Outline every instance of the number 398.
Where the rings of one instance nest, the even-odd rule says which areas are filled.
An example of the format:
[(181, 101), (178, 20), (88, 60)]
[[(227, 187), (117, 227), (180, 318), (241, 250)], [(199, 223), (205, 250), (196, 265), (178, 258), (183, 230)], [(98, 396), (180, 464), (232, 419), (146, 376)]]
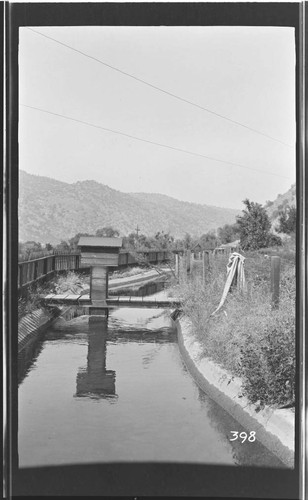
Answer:
[(256, 433), (255, 431), (251, 431), (249, 434), (249, 435), (245, 432), (231, 431), (231, 433), (234, 437), (229, 441), (234, 441), (238, 439), (240, 439), (243, 444), (248, 438), (249, 443), (250, 442), (254, 442), (256, 439)]

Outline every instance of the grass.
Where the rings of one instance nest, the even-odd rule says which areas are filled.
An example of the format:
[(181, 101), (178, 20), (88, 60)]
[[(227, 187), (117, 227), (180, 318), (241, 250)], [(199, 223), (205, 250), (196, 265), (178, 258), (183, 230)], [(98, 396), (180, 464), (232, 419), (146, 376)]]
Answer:
[(203, 355), (212, 359), (231, 373), (231, 375), (241, 377), (243, 381), (243, 394), (247, 396), (251, 402), (258, 403), (261, 408), (265, 405), (282, 406), (294, 402), (295, 382), (295, 267), (291, 260), (283, 260), (281, 267), (280, 296), (280, 306), (278, 310), (271, 310), (270, 275), (270, 260), (261, 253), (255, 252), (250, 254), (246, 253), (245, 272), (247, 283), (247, 293), (236, 290), (230, 292), (224, 305), (213, 317), (211, 315), (220, 302), (226, 279), (226, 270), (227, 258), (219, 257), (213, 261), (204, 286), (199, 272), (188, 281), (177, 288), (177, 293), (182, 296), (184, 313), (191, 319), (194, 334), (203, 348)]
[(18, 300), (18, 318), (19, 320), (26, 315), (31, 313), (36, 310), (42, 308), (42, 303), (41, 296), (51, 293), (57, 294), (61, 294), (66, 292), (71, 293), (79, 293), (89, 281), (89, 277), (70, 271), (66, 273), (57, 275), (52, 281), (43, 284), (39, 282), (32, 284), (28, 289), (25, 297), (20, 297)]
[(81, 274), (71, 271), (70, 271), (63, 275), (58, 275), (54, 283), (54, 293), (61, 294), (67, 292), (74, 294), (76, 294), (82, 290), (85, 286), (90, 284), (90, 280), (89, 276), (85, 276)]

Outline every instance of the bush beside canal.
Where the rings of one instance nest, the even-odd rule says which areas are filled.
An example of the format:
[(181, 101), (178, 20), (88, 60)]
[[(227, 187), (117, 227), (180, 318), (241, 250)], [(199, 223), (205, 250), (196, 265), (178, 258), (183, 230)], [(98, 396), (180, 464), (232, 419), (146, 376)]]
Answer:
[(181, 283), (177, 291), (183, 301), (183, 309), (193, 325), (193, 332), (202, 346), (202, 355), (211, 359), (230, 372), (231, 376), (236, 376), (242, 379), (242, 393), (252, 402), (263, 408), (265, 404), (280, 407), (287, 405), (293, 405), (295, 389), (295, 274), (294, 259), (283, 259), (281, 266), (280, 297), (280, 306), (278, 310), (271, 310), (270, 275), (270, 260), (266, 254), (256, 252), (252, 253), (246, 252), (245, 271), (247, 283), (247, 293), (243, 294), (236, 289), (229, 294), (223, 308), (213, 316), (211, 315), (220, 302), (226, 279), (227, 258), (219, 257), (213, 260), (204, 285), (199, 274), (194, 275), (187, 282)]
[(81, 294), (85, 287), (89, 285), (89, 277), (69, 270), (66, 274), (59, 274), (51, 281), (44, 283), (35, 283), (30, 286), (25, 294), (18, 299), (18, 318), (19, 320), (28, 314), (32, 313), (37, 310), (42, 308), (42, 296), (53, 293), (61, 294), (66, 292), (71, 293), (79, 293)]

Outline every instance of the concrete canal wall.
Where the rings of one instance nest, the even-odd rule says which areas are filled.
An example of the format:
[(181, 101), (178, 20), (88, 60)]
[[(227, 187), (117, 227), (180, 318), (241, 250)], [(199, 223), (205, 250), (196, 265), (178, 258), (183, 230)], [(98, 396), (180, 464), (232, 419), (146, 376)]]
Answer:
[(18, 350), (20, 351), (24, 346), (29, 339), (41, 332), (50, 325), (59, 314), (61, 310), (48, 311), (44, 309), (38, 309), (28, 314), (19, 321), (18, 326)]
[[(295, 416), (293, 411), (289, 409), (274, 410), (268, 407), (257, 412), (257, 405), (249, 403), (248, 399), (241, 395), (241, 378), (233, 377), (225, 370), (211, 360), (201, 356), (202, 351), (201, 346), (192, 333), (192, 326), (189, 320), (185, 318), (176, 320), (179, 347), (182, 357), (189, 371), (201, 389), (227, 411), (246, 429), (248, 434), (252, 431), (256, 431), (256, 438), (268, 449), (273, 453), (288, 467), (294, 467), (295, 421)], [(232, 436), (231, 431), (237, 431), (237, 429), (230, 429), (230, 439)]]

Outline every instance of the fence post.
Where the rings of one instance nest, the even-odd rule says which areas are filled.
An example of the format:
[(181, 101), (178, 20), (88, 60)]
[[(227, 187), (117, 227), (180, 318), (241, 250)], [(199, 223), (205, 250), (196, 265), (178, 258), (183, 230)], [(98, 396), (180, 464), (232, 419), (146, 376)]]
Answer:
[(271, 259), (271, 304), (272, 310), (278, 309), (279, 307), (279, 296), (280, 274), (280, 266), (281, 260), (279, 256), (272, 256)]
[(34, 282), (37, 278), (38, 274), (38, 261), (34, 261), (33, 277)]
[(47, 273), (47, 267), (48, 257), (46, 257), (43, 262), (43, 275), (45, 275), (46, 277)]
[(203, 273), (203, 284), (205, 284), (206, 280), (206, 276), (208, 272), (209, 268), (209, 254), (207, 251), (203, 251), (202, 259)]
[(191, 251), (189, 248), (186, 252), (186, 269), (187, 275), (190, 274), (191, 268)]

